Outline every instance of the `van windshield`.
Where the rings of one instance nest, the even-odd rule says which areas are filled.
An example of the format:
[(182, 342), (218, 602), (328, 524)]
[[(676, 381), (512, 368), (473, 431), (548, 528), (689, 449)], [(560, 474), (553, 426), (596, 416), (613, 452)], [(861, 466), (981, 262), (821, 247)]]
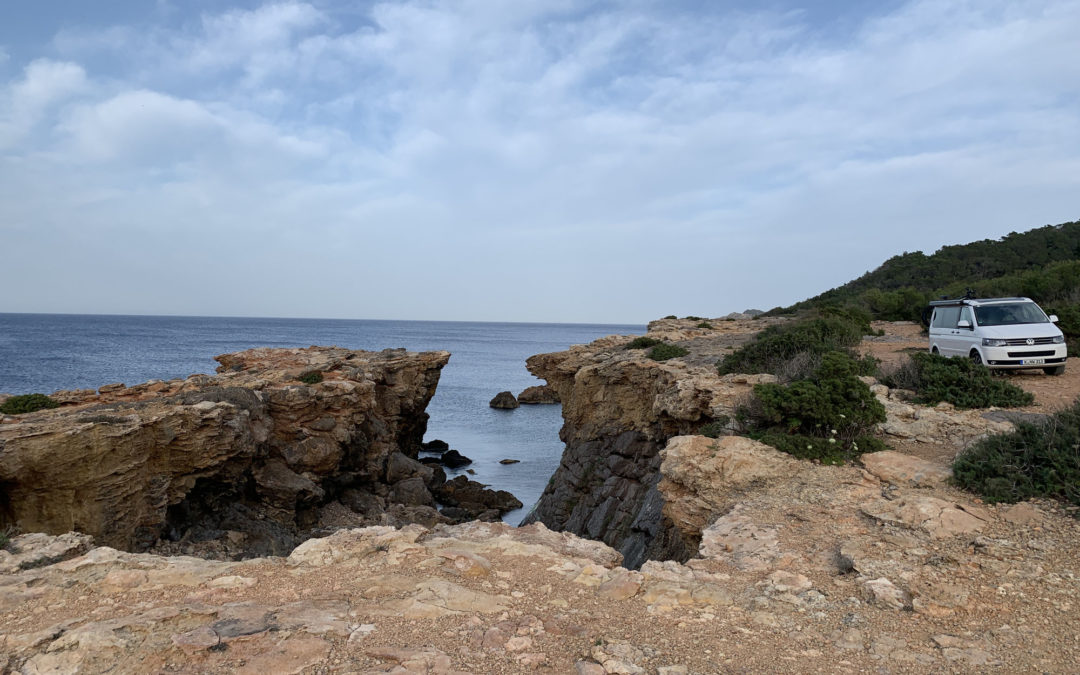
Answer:
[(977, 323), (981, 326), (992, 326), (1043, 323), (1050, 321), (1042, 310), (1035, 303), (1029, 302), (979, 306), (974, 307)]

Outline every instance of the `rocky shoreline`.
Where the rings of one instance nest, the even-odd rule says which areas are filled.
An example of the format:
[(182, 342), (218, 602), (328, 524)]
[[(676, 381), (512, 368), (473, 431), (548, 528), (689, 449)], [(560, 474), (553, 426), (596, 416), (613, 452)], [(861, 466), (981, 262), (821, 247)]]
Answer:
[[(0, 426), (0, 525), (14, 524), (24, 531), (58, 534), (74, 530), (92, 535), (97, 543), (125, 550), (191, 554), (227, 558), (285, 555), (305, 539), (341, 528), (368, 525), (440, 524), (481, 518), (491, 520), (520, 505), (508, 492), (496, 493), (462, 477), (448, 483), (441, 467), (416, 461), (427, 422), (426, 408), (450, 355), (446, 352), (361, 351), (313, 346), (307, 349), (257, 349), (219, 356), (218, 374), (135, 386), (111, 385), (98, 390), (57, 392), (60, 408), (6, 418)], [(451, 508), (440, 513), (437, 500)]]
[[(396, 353), (335, 355), (312, 395), (295, 389), (309, 362), (269, 378), (256, 354), (222, 365), (231, 384), (254, 378), (245, 389), (273, 402), (272, 429), (318, 403), (318, 393), (359, 358), (376, 386), (365, 416), (381, 411), (361, 434), (368, 441), (342, 450), (374, 463), (363, 489), (378, 498), (379, 527), (331, 526), (283, 554), (240, 561), (121, 552), (86, 534), (23, 534), (0, 557), (0, 674), (49, 672), (452, 673), (704, 674), (734, 672), (1074, 672), (1080, 652), (1080, 524), (1074, 511), (1049, 501), (991, 506), (950, 485), (948, 459), (977, 437), (1011, 428), (1011, 418), (996, 411), (962, 411), (910, 404), (905, 393), (869, 382), (888, 414), (879, 430), (896, 449), (862, 456), (856, 465), (828, 466), (799, 460), (747, 438), (698, 436), (702, 424), (722, 421), (761, 376), (717, 375), (711, 363), (764, 326), (768, 319), (700, 322), (668, 319), (650, 324), (650, 336), (686, 348), (686, 355), (658, 363), (627, 347), (631, 337), (616, 336), (529, 359), (529, 370), (545, 379), (563, 404), (565, 454), (529, 525), (385, 522), (422, 507), (392, 502), (407, 495), (479, 489), (456, 479), (434, 489), (416, 458), (422, 433), (422, 398), (441, 356)], [(146, 410), (170, 405), (212, 427), (203, 415), (220, 406), (223, 427), (258, 437), (234, 401), (188, 401), (175, 383)], [(0, 438), (29, 446), (53, 432), (44, 419), (120, 414), (120, 407), (53, 411), (0, 427)], [(268, 430), (247, 464), (252, 477), (274, 459), (293, 471), (314, 449), (295, 434), (274, 443)], [(338, 484), (309, 470), (310, 480), (355, 518)], [(13, 474), (12, 445), (0, 446), (1, 485)], [(116, 405), (123, 392), (102, 392), (96, 405)], [(903, 350), (903, 339), (868, 346)], [(70, 438), (87, 439), (83, 427), (68, 427)], [(373, 437), (387, 442), (372, 455)], [(189, 388), (206, 393), (206, 381)]]

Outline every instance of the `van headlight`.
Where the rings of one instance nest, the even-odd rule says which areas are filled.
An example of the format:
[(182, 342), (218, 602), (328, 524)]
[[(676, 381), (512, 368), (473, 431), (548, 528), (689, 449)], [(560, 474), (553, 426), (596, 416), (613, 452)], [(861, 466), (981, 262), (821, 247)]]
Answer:
[(1007, 340), (1003, 339), (982, 338), (982, 346), (989, 346), (994, 347), (1007, 346)]
[(1065, 343), (1065, 338), (1063, 335), (1053, 336), (1053, 343), (1057, 344), (1061, 344)]

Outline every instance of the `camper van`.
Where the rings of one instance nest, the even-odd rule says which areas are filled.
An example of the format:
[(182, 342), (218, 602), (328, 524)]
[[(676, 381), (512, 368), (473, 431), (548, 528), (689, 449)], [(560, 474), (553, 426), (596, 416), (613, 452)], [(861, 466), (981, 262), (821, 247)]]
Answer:
[(1035, 302), (1025, 297), (982, 299), (966, 298), (930, 302), (929, 348), (932, 353), (969, 358), (992, 369), (1016, 369), (1039, 368), (1049, 375), (1060, 375), (1064, 373), (1067, 354), (1064, 335), (1055, 324), (1059, 319), (1054, 315), (1047, 316)]

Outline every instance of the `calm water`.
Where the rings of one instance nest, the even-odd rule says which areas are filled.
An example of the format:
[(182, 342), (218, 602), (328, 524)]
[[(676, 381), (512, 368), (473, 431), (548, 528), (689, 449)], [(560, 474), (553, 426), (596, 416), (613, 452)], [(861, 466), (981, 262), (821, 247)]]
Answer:
[[(530, 509), (558, 465), (563, 447), (557, 436), (561, 421), (560, 406), (525, 406), (509, 412), (488, 408), (488, 402), (498, 391), (509, 390), (517, 394), (525, 387), (542, 383), (525, 369), (525, 359), (533, 354), (556, 351), (606, 335), (644, 333), (644, 325), (541, 324), (445, 322), (64, 315), (0, 314), (0, 393), (51, 392), (60, 389), (93, 388), (116, 381), (131, 385), (151, 379), (167, 379), (215, 371), (214, 355), (256, 347), (305, 347), (313, 344), (372, 350), (401, 346), (413, 351), (446, 350), (452, 354), (431, 404), (427, 439), (442, 438), (473, 460), (474, 479), (513, 493)], [(507, 522), (517, 522), (525, 513), (508, 513)], [(499, 465), (502, 458), (520, 459), (520, 464)]]

